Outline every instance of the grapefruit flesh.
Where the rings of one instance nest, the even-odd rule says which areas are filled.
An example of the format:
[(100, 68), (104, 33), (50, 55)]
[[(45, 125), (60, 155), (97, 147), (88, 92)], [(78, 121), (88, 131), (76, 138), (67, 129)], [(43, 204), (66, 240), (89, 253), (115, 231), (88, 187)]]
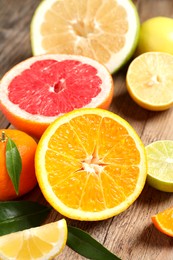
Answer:
[(39, 138), (48, 126), (51, 123), (59, 116), (78, 108), (87, 107), (108, 109), (113, 97), (113, 81), (111, 75), (105, 67), (96, 61), (82, 56), (72, 55), (57, 55), (43, 55), (30, 58), (18, 64), (5, 74), (1, 81), (0, 92), (0, 108), (9, 121), (11, 123), (17, 128)]
[[(54, 116), (71, 111), (73, 109), (82, 107), (89, 104), (93, 98), (100, 94), (102, 81), (97, 75), (97, 70), (93, 67), (87, 64), (82, 64), (81, 62), (73, 60), (58, 61), (54, 60), (45, 60), (43, 61), (38, 61), (32, 64), (30, 68), (25, 70), (18, 76), (13, 79), (9, 86), (9, 98), (12, 103), (19, 105), (20, 108), (32, 114), (38, 114), (46, 116)], [(26, 92), (27, 94), (27, 100), (26, 97)]]

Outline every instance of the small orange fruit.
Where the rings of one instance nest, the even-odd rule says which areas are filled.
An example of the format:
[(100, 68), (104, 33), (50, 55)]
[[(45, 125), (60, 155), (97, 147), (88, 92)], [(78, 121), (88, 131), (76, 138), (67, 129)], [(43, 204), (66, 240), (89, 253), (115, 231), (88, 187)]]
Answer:
[(36, 186), (37, 182), (35, 174), (34, 161), (35, 152), (37, 147), (37, 144), (35, 140), (31, 137), (25, 133), (21, 131), (13, 129), (0, 129), (0, 136), (1, 138), (2, 134), (3, 131), (8, 139), (9, 136), (16, 145), (20, 154), (22, 162), (22, 169), (20, 177), (19, 186), (19, 195), (16, 194), (13, 184), (8, 174), (6, 166), (6, 155), (5, 157), (6, 149), (6, 141), (4, 141), (0, 139), (0, 165), (1, 169), (0, 180), (0, 200), (2, 201), (14, 199), (28, 192), (34, 188)]
[(137, 198), (141, 192), (144, 186), (147, 174), (145, 149), (140, 139), (132, 127), (123, 119), (117, 115), (106, 110), (89, 108), (87, 109), (81, 109), (70, 112), (60, 117), (51, 124), (42, 136), (38, 145), (35, 162), (36, 166), (36, 173), (39, 185), (47, 201), (58, 211), (62, 214), (70, 218), (81, 220), (88, 220), (92, 221), (106, 219), (118, 214), (128, 208)]
[(173, 237), (173, 207), (169, 208), (153, 216), (152, 217), (152, 221), (157, 229), (163, 233), (169, 236)]
[(74, 55), (62, 55), (47, 55), (32, 57), (18, 64), (5, 74), (1, 81), (0, 90), (0, 108), (9, 121), (18, 129), (36, 137), (39, 138), (51, 122), (52, 122), (59, 116), (72, 110), (84, 107), (98, 107), (106, 109), (108, 108), (112, 100), (114, 89), (112, 77), (106, 68), (101, 64), (94, 60), (85, 57)]

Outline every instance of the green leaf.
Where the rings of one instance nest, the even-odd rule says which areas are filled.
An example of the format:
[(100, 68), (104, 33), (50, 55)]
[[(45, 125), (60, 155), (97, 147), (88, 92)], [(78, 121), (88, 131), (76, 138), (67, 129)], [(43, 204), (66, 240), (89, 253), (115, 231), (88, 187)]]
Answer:
[(97, 241), (88, 234), (80, 229), (70, 226), (68, 226), (68, 232), (67, 245), (72, 249), (81, 255), (89, 259), (96, 260), (120, 260), (120, 258), (119, 258), (108, 250)]
[(18, 196), (19, 190), (19, 186), (20, 176), (22, 168), (22, 162), (20, 154), (16, 145), (11, 138), (8, 137), (7, 139), (6, 150), (6, 165), (7, 171), (13, 184), (16, 193)]
[(41, 224), (48, 215), (51, 209), (50, 207), (47, 207), (38, 203), (30, 201), (7, 201), (5, 202), (0, 202), (0, 235), (3, 235), (22, 230), (41, 225)]

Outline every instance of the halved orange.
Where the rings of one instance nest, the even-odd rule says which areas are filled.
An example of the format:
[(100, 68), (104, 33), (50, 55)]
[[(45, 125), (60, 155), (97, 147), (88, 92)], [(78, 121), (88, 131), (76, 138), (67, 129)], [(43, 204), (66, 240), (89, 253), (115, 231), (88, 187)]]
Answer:
[(173, 237), (173, 207), (171, 207), (153, 216), (152, 217), (152, 221), (157, 229), (163, 233), (169, 236)]
[(135, 131), (126, 121), (117, 115), (109, 111), (97, 108), (95, 109), (89, 108), (87, 109), (79, 109), (68, 113), (60, 117), (51, 124), (40, 139), (36, 153), (35, 163), (38, 182), (43, 194), (49, 203), (58, 211), (69, 218), (81, 220), (99, 220), (106, 219), (120, 213), (129, 207), (137, 198), (143, 189), (146, 179), (146, 157), (144, 145)]

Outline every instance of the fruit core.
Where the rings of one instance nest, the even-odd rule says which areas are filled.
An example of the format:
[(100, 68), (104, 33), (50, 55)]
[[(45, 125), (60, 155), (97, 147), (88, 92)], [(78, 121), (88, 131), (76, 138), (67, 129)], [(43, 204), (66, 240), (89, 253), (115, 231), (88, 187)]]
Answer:
[(83, 168), (81, 169), (88, 171), (86, 172), (98, 174), (102, 172), (104, 168), (107, 164), (103, 163), (99, 157), (97, 153), (96, 148), (95, 149), (92, 155), (85, 159), (82, 163)]
[(102, 80), (97, 74), (98, 70), (89, 64), (82, 63), (81, 61), (71, 60), (65, 60), (59, 61), (51, 59), (35, 61), (30, 67), (24, 70), (21, 74), (16, 76), (10, 83), (8, 87), (8, 95), (11, 102), (27, 112), (34, 115), (50, 116), (54, 116), (71, 111), (78, 108), (88, 105), (101, 91)]
[(87, 38), (88, 35), (94, 33), (95, 31), (96, 26), (97, 28), (96, 23), (95, 25), (93, 21), (88, 21), (87, 23), (81, 20), (77, 21), (78, 20), (74, 21), (71, 25), (71, 27), (75, 34), (76, 32), (76, 35), (82, 37)]

